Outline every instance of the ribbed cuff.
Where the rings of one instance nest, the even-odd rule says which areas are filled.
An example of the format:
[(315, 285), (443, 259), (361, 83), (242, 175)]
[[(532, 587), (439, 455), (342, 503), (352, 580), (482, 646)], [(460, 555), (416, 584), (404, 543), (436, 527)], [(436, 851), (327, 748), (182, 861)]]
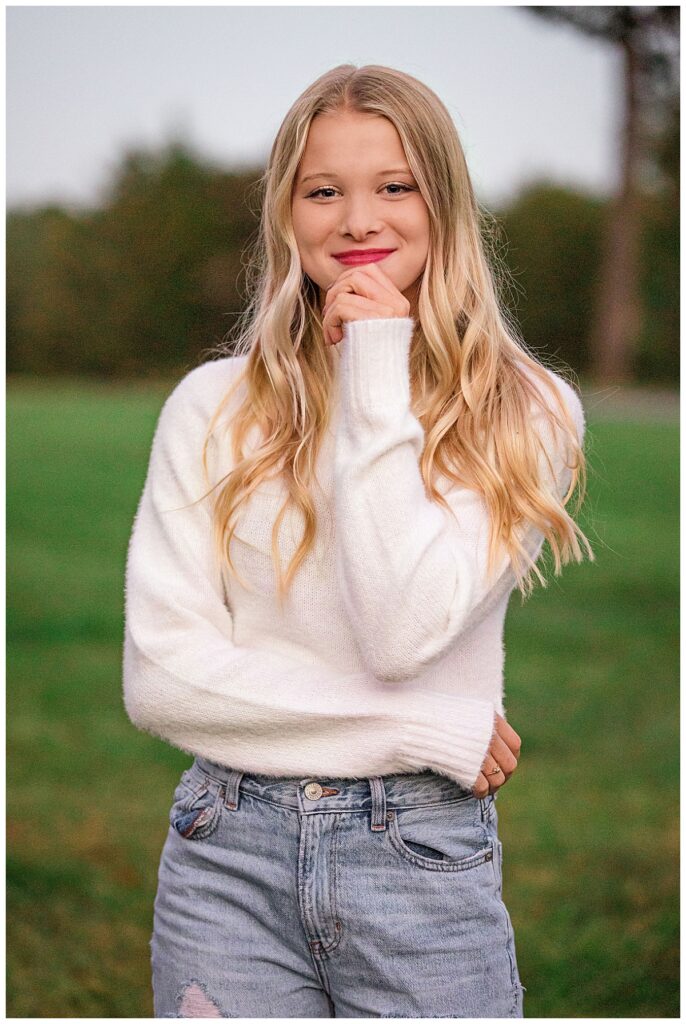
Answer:
[(341, 397), (345, 405), (353, 415), (361, 415), (378, 408), (391, 408), (406, 409), (410, 401), (409, 370), (409, 351), (414, 329), (414, 319), (409, 318), (381, 318), (366, 320), (349, 321), (344, 324), (344, 336), (341, 342)]
[(416, 691), (406, 695), (410, 703), (408, 719), (404, 725), (400, 743), (400, 754), (412, 771), (428, 768), (453, 779), (466, 789), (471, 789), (478, 776), (495, 730), (495, 705), (491, 702), (428, 691)]

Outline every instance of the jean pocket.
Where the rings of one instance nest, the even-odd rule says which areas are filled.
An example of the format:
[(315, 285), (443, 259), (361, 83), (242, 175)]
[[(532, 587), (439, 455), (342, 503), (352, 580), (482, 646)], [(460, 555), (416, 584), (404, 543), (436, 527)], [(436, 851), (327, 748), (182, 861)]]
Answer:
[(184, 839), (200, 840), (206, 838), (216, 829), (221, 815), (223, 787), (220, 783), (205, 776), (195, 765), (183, 773), (175, 790), (169, 815), (170, 826)]
[(457, 800), (419, 807), (400, 807), (387, 813), (389, 839), (396, 852), (416, 867), (436, 871), (453, 871), (468, 870), (493, 861), (494, 851), (492, 838), (481, 822), (481, 803), (475, 796)]

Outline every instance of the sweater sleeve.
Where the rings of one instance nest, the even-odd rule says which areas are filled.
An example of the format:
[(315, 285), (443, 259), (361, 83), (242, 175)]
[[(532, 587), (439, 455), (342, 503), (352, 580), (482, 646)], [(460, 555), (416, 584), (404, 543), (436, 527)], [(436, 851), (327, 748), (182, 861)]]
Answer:
[(493, 734), (495, 707), (489, 702), (409, 687), (388, 686), (363, 671), (352, 675), (269, 650), (233, 644), (232, 619), (212, 545), (210, 497), (197, 501), (208, 490), (202, 473), (201, 450), (208, 419), (206, 397), (200, 401), (207, 363), (188, 374), (165, 402), (156, 426), (144, 488), (135, 517), (127, 554), (123, 667), (123, 698), (128, 717), (136, 726), (191, 754), (199, 754), (223, 764), (280, 776), (322, 772), (324, 765), (335, 765), (339, 776), (363, 776), (372, 750), (380, 773), (432, 769), (471, 789)]
[[(410, 406), (409, 351), (414, 323), (411, 317), (348, 321), (341, 344), (340, 379), (341, 416), (335, 450), (335, 503), (337, 520), (338, 570), (346, 606), (366, 665), (379, 680), (408, 681), (443, 656), (466, 630), (481, 620), (499, 598), (511, 591), (516, 582), (509, 558), (503, 554), (489, 581), (486, 574), (489, 537), (488, 511), (483, 497), (468, 489), (454, 486), (445, 496), (457, 519), (427, 497), (419, 465), (425, 435)], [(570, 478), (550, 439), (544, 439), (545, 452), (551, 455), (558, 494), (565, 491)], [(554, 375), (574, 416), (579, 434), (583, 438), (583, 415), (578, 397), (566, 382)], [(543, 536), (532, 528), (522, 539), (527, 550), (535, 559), (542, 548)]]

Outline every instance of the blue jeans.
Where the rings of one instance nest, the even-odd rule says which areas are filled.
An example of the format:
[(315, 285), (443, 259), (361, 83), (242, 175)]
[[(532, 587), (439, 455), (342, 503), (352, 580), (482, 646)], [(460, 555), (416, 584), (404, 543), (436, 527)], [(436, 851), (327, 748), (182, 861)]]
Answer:
[(518, 972), (511, 921), (502, 897), (502, 847), (498, 835), (495, 797), (478, 798), (446, 777), (430, 772), (358, 779), (332, 778), (285, 778), (243, 773), (197, 757), (174, 791), (168, 834), (161, 857), (151, 945), (155, 1017), (523, 1017), (523, 993)]

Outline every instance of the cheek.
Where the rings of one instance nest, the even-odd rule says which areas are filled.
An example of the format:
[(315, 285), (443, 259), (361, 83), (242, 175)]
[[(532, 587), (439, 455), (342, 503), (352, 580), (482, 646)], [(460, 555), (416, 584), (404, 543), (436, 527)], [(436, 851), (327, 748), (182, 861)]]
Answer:
[(404, 213), (402, 217), (396, 221), (395, 227), (398, 232), (413, 249), (417, 249), (428, 245), (429, 235), (429, 226), (427, 218), (423, 212), (418, 210), (409, 210)]
[(321, 262), (323, 258), (323, 241), (320, 235), (310, 232), (301, 236), (299, 243), (299, 249), (301, 256), (301, 260), (308, 263), (312, 267)]
[(428, 251), (429, 241), (430, 240), (428, 228), (421, 223), (415, 222), (407, 227), (406, 237), (409, 243), (410, 249), (414, 258), (419, 258), (426, 255)]
[(416, 218), (415, 225), (415, 236), (418, 242), (425, 245), (428, 245), (430, 230), (429, 218), (423, 214)]
[(327, 227), (323, 218), (309, 214), (307, 210), (301, 207), (292, 211), (292, 222), (298, 245), (302, 248), (310, 250), (323, 243), (327, 235)]
[(416, 244), (428, 246), (430, 229), (429, 213), (425, 203), (423, 202), (412, 210), (408, 220), (408, 231), (412, 239)]
[(298, 247), (303, 248), (310, 244), (310, 240), (312, 233), (312, 226), (311, 221), (301, 207), (294, 207), (291, 212), (291, 216), (293, 228)]

